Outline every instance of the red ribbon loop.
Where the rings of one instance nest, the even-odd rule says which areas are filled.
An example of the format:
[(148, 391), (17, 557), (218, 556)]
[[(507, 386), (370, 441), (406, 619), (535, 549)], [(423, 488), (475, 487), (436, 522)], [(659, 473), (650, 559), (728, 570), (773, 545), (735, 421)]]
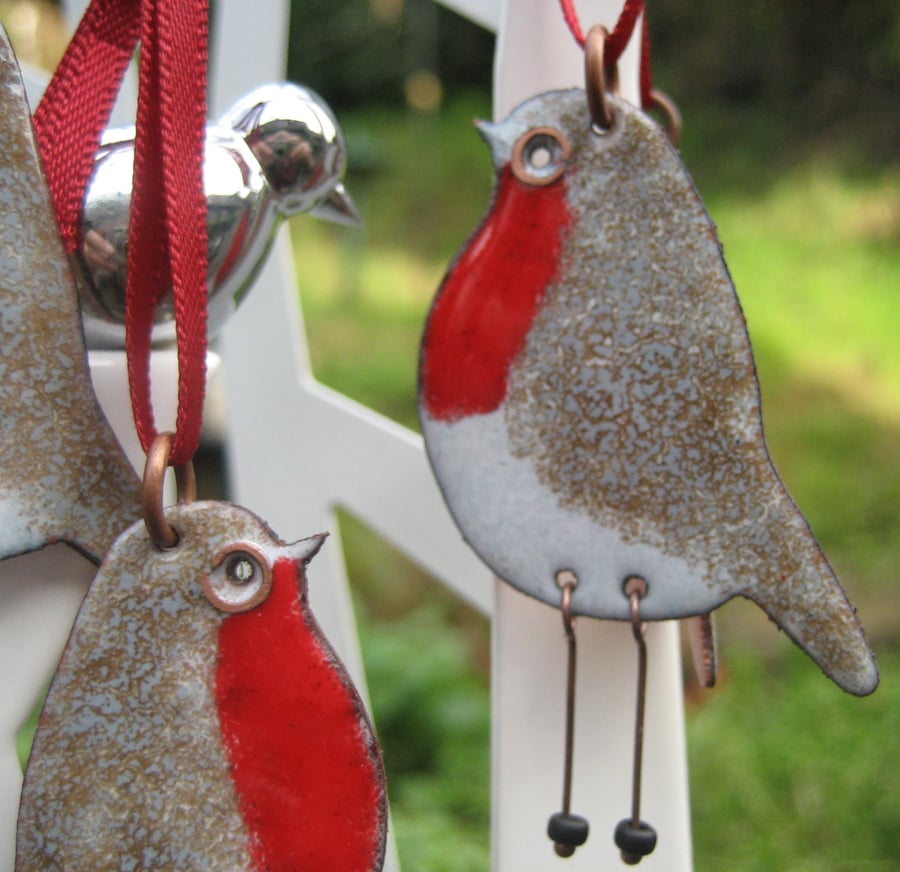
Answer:
[(79, 245), (81, 233), (80, 222), (84, 193), (92, 171), (101, 136), (107, 123), (126, 68), (134, 53), (140, 30), (140, 0), (94, 0), (87, 9), (34, 114), (33, 124), (60, 230), (67, 251), (71, 254)]
[[(645, 0), (625, 0), (622, 11), (613, 29), (608, 36), (604, 49), (604, 58), (609, 67), (615, 66), (631, 39), (638, 18), (645, 10)], [(643, 108), (648, 108), (654, 104), (651, 95), (652, 90), (649, 34), (645, 14), (642, 25), (642, 38), (640, 76), (641, 104)], [(585, 36), (580, 24), (572, 0), (560, 0), (561, 9), (566, 23), (579, 46), (583, 48), (585, 44)]]
[(80, 245), (82, 204), (98, 147), (123, 76), (140, 36), (141, 45), (135, 155), (126, 273), (126, 347), (131, 398), (137, 433), (146, 452), (157, 434), (151, 405), (149, 365), (154, 308), (170, 287), (173, 295), (178, 357), (178, 414), (170, 464), (177, 466), (190, 460), (198, 445), (205, 389), (207, 265), (207, 231), (203, 173), (206, 103), (208, 23), (208, 0), (92, 0), (34, 116), (35, 130), (65, 246), (70, 253)]
[(136, 130), (136, 149), (127, 264), (126, 313), (126, 346), (133, 408), (138, 435), (146, 452), (156, 435), (150, 395), (149, 362), (153, 310), (168, 288), (172, 287), (178, 355), (178, 412), (170, 464), (178, 466), (191, 459), (199, 441), (205, 385), (207, 252), (206, 203), (202, 175), (206, 117), (207, 24), (205, 0), (144, 0), (141, 30), (141, 58)]

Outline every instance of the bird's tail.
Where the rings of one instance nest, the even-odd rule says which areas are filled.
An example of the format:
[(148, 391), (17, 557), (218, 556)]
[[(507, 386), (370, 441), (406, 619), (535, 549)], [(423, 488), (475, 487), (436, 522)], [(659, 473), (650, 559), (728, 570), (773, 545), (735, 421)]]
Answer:
[(766, 513), (766, 521), (749, 531), (749, 545), (759, 569), (755, 579), (740, 592), (759, 605), (782, 630), (819, 665), (826, 675), (847, 692), (861, 696), (869, 694), (877, 687), (879, 679), (873, 655), (853, 606), (804, 518), (783, 487), (782, 499)]

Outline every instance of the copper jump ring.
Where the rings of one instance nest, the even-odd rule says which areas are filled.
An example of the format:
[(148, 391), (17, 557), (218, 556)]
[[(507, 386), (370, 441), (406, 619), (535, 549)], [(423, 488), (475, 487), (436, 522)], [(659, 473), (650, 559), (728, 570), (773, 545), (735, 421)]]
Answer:
[[(146, 528), (152, 540), (160, 549), (173, 549), (178, 544), (179, 538), (178, 531), (167, 521), (163, 505), (163, 494), (165, 477), (169, 462), (174, 438), (172, 432), (163, 432), (156, 436), (147, 453), (144, 470), (142, 493), (143, 515)], [(175, 468), (175, 474), (178, 503), (192, 502), (196, 497), (196, 485), (193, 464), (189, 461)]]
[(590, 29), (586, 37), (584, 46), (585, 58), (585, 76), (587, 100), (593, 124), (597, 130), (606, 131), (612, 127), (613, 115), (606, 98), (607, 93), (616, 93), (618, 89), (618, 74), (616, 65), (606, 66), (605, 61), (605, 46), (609, 34), (605, 27), (597, 25)]
[(651, 89), (650, 94), (650, 104), (646, 108), (651, 110), (656, 109), (663, 118), (663, 127), (672, 145), (676, 147), (680, 139), (682, 128), (682, 120), (680, 112), (675, 102), (665, 93), (657, 89)]

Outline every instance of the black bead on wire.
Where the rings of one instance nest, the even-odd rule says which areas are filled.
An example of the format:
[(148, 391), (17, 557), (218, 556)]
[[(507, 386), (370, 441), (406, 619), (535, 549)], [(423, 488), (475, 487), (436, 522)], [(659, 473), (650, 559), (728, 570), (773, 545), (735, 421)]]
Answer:
[(557, 855), (564, 858), (571, 857), (577, 848), (586, 842), (589, 832), (589, 822), (584, 818), (570, 812), (573, 761), (576, 663), (576, 643), (574, 631), (574, 620), (571, 610), (571, 595), (579, 580), (573, 572), (566, 570), (557, 573), (556, 580), (562, 591), (561, 612), (567, 643), (566, 722), (562, 811), (553, 814), (548, 821), (547, 834), (554, 843), (554, 849)]

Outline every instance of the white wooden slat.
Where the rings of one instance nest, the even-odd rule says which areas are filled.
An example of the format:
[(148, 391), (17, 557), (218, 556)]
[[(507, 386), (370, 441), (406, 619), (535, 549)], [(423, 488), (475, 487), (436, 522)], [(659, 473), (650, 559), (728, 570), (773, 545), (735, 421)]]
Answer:
[(13, 870), (16, 823), (22, 774), (15, 747), (15, 737), (35, 705), (54, 670), (78, 607), (95, 570), (94, 566), (64, 545), (56, 545), (39, 552), (6, 560), (0, 563), (0, 729), (0, 871)]
[(501, 12), (501, 0), (435, 0), (486, 29), (496, 33), (499, 25)]

